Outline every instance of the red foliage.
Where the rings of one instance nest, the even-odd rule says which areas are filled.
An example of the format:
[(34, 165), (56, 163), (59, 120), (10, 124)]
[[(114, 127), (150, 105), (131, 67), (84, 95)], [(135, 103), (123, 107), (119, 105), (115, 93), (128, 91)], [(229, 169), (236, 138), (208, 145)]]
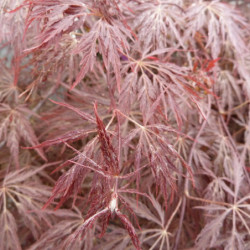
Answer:
[(234, 249), (241, 250), (250, 249), (250, 178), (249, 174), (250, 146), (250, 52), (249, 8), (247, 1), (193, 0), (40, 0), (1, 0), (0, 5), (0, 231), (0, 250), (79, 249), (89, 250), (152, 249)]

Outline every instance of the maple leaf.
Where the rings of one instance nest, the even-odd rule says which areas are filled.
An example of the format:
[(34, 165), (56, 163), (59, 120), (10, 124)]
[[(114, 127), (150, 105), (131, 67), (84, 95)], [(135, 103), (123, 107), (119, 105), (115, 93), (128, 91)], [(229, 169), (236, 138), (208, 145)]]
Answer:
[[(129, 102), (132, 103), (136, 101), (130, 98), (136, 97), (140, 104), (140, 108), (144, 116), (145, 122), (147, 122), (155, 111), (159, 106), (163, 109), (165, 117), (167, 118), (170, 111), (174, 114), (179, 126), (181, 126), (183, 115), (178, 105), (178, 101), (180, 100), (190, 106), (189, 102), (198, 105), (199, 94), (194, 91), (190, 81), (186, 80), (189, 73), (189, 69), (182, 67), (164, 60), (160, 60), (157, 56), (167, 53), (172, 53), (176, 50), (173, 48), (168, 49), (159, 49), (149, 53), (149, 49), (144, 50), (139, 60), (136, 60), (130, 56), (129, 60), (124, 62), (124, 67), (123, 72), (125, 73), (130, 68), (132, 72), (125, 78), (124, 86), (121, 98), (128, 98)], [(133, 94), (130, 93), (132, 88)], [(156, 59), (151, 60), (156, 57)]]
[[(214, 215), (216, 217), (210, 220), (209, 220), (198, 236), (196, 241), (198, 249), (202, 249), (205, 243), (210, 247), (223, 246), (227, 249), (231, 249), (232, 247), (235, 249), (244, 249), (244, 244), (245, 244), (243, 239), (245, 236), (249, 237), (250, 235), (249, 221), (250, 217), (249, 212), (249, 202), (250, 197), (248, 191), (244, 196), (240, 192), (240, 187), (244, 184), (245, 180), (242, 167), (236, 158), (234, 158), (233, 163), (233, 186), (230, 188), (223, 185), (222, 186), (225, 192), (229, 196), (228, 199), (232, 202), (223, 202), (214, 200), (210, 201), (211, 200), (200, 199), (205, 202), (210, 203), (210, 205), (197, 207), (209, 212), (210, 215)], [(227, 230), (227, 237), (219, 238), (222, 232), (222, 228), (225, 223), (229, 223), (230, 226)], [(244, 233), (241, 229), (239, 233), (239, 228), (244, 228), (245, 232)]]
[(120, 71), (121, 65), (120, 60), (120, 56), (119, 52), (125, 51), (125, 53), (129, 49), (129, 45), (127, 42), (127, 38), (132, 39), (130, 31), (125, 28), (119, 23), (113, 21), (113, 23), (111, 24), (103, 19), (99, 19), (92, 28), (90, 32), (82, 36), (77, 47), (73, 53), (79, 53), (83, 56), (80, 63), (81, 69), (72, 87), (73, 88), (78, 84), (81, 79), (85, 76), (87, 72), (93, 70), (94, 65), (96, 60), (96, 56), (97, 52), (101, 53), (105, 67), (109, 73), (111, 64), (113, 67), (116, 78), (118, 91), (120, 91), (120, 86), (121, 78)]
[(80, 210), (74, 207), (73, 211), (64, 209), (57, 210), (56, 214), (59, 219), (59, 221), (52, 226), (45, 232), (42, 235), (38, 241), (37, 241), (28, 248), (30, 250), (42, 249), (52, 247), (57, 250), (62, 249), (68, 250), (73, 249), (77, 249), (81, 248), (85, 250), (92, 249), (93, 245), (93, 240), (95, 228), (96, 227), (90, 228), (83, 239), (77, 239), (69, 244), (73, 233), (84, 223), (84, 219)]
[[(180, 161), (181, 165), (192, 175), (190, 168), (183, 159), (169, 142), (167, 134), (172, 132), (179, 134), (179, 132), (169, 127), (162, 124), (154, 124), (142, 125), (134, 119), (132, 119), (119, 111), (118, 112), (136, 126), (136, 128), (131, 130), (128, 134), (124, 139), (123, 143), (126, 145), (128, 144), (138, 136), (138, 142), (134, 150), (134, 156), (135, 168), (137, 171), (140, 167), (141, 161), (146, 157), (149, 162), (152, 172), (156, 182), (157, 191), (159, 187), (163, 195), (165, 202), (165, 208), (167, 209), (168, 205), (169, 195), (169, 190), (166, 184), (170, 185), (171, 189), (171, 200), (173, 199), (173, 195), (176, 190), (175, 178), (173, 172), (180, 173), (175, 162)], [(137, 190), (139, 187), (140, 172), (137, 172)]]
[[(19, 168), (19, 146), (21, 138), (26, 142), (34, 146), (38, 144), (38, 140), (28, 119), (26, 118), (27, 114), (32, 114), (32, 112), (24, 106), (20, 105), (13, 108), (10, 105), (1, 103), (0, 106), (0, 112), (2, 113), (1, 117), (0, 136), (6, 143), (9, 148), (11, 154), (15, 164), (16, 168)], [(35, 149), (36, 151), (43, 160), (47, 161), (46, 157), (42, 149)]]
[[(169, 230), (169, 228), (179, 209), (181, 204), (182, 204), (182, 200), (180, 199), (173, 211), (167, 213), (170, 216), (166, 216), (165, 212), (162, 207), (158, 200), (156, 200), (154, 196), (150, 193), (150, 196), (152, 201), (151, 206), (146, 205), (140, 202), (137, 202), (131, 199), (127, 200), (132, 208), (138, 216), (152, 222), (156, 225), (155, 227), (143, 228), (140, 233), (142, 241), (147, 244), (148, 241), (151, 249), (160, 249), (160, 250), (164, 249), (168, 250), (173, 249), (171, 245), (171, 241), (170, 239), (174, 236), (173, 232)], [(155, 211), (156, 213), (152, 212)]]
[(196, 1), (187, 9), (186, 16), (188, 21), (187, 25), (187, 29), (185, 31), (185, 36), (187, 40), (189, 36), (190, 37), (194, 37), (197, 31), (202, 32), (203, 36), (206, 34), (205, 29), (207, 29), (208, 35), (206, 41), (206, 47), (211, 49), (212, 58), (217, 58), (224, 48), (229, 45), (233, 50), (233, 52), (239, 55), (247, 51), (246, 44), (244, 40), (244, 32), (241, 32), (246, 28), (247, 30), (248, 24), (244, 17), (241, 15), (229, 5), (228, 5), (217, 0), (213, 1)]
[(168, 1), (145, 1), (143, 4), (136, 8), (136, 16), (133, 26), (134, 30), (138, 31), (138, 36), (139, 40), (144, 48), (152, 47), (152, 49), (159, 49), (168, 47), (169, 44), (173, 44), (177, 43), (177, 47), (180, 46), (184, 47), (184, 41), (182, 37), (181, 32), (185, 25), (184, 18), (184, 10), (176, 3), (171, 3)]
[[(19, 239), (18, 229), (21, 225), (30, 230), (33, 235), (33, 237), (38, 238), (43, 230), (42, 224), (50, 225), (50, 219), (47, 213), (40, 210), (43, 202), (50, 196), (50, 187), (43, 185), (36, 174), (40, 173), (47, 167), (54, 165), (56, 163), (51, 163), (35, 169), (31, 169), (23, 168), (19, 170), (9, 172), (0, 182), (0, 218), (1, 230), (0, 237), (5, 249), (21, 249), (21, 245)], [(16, 212), (22, 219), (21, 223), (16, 216)]]
[(15, 48), (15, 51), (20, 53), (25, 45), (25, 41), (23, 39), (23, 35), (25, 28), (25, 20), (27, 13), (27, 8), (23, 7), (24, 8), (19, 9), (19, 11), (11, 12), (13, 10), (19, 7), (23, 1), (19, 0), (4, 0), (0, 2), (0, 22), (2, 25), (0, 32), (0, 44), (6, 43), (9, 44)]
[[(88, 5), (79, 0), (69, 1), (65, 4), (64, 0), (50, 1), (44, 1), (36, 0), (31, 2), (32, 10), (28, 19), (28, 26), (35, 20), (41, 22), (45, 18), (49, 20), (45, 23), (40, 35), (36, 38), (38, 44), (25, 51), (28, 52), (32, 52), (44, 46), (48, 46), (56, 41), (63, 40), (63, 34), (74, 31), (80, 35), (80, 39), (76, 38), (75, 47), (72, 53), (81, 55), (80, 71), (72, 85), (72, 89), (83, 79), (87, 72), (92, 71), (96, 60), (97, 52), (100, 52), (102, 56), (103, 62), (107, 71), (110, 72), (110, 65), (112, 65), (117, 81), (117, 87), (120, 92), (120, 84), (121, 80), (120, 71), (120, 58), (119, 51), (123, 51), (126, 52), (130, 48), (127, 38), (132, 39), (131, 32), (128, 26), (123, 22), (123, 18), (121, 17), (119, 8), (115, 1), (110, 2), (104, 1), (102, 3), (94, 1)], [(97, 18), (97, 19), (89, 31), (86, 27), (86, 18), (91, 15), (89, 13)], [(76, 31), (81, 29), (80, 33)]]
[[(132, 212), (123, 200), (120, 193), (134, 193), (145, 195), (137, 191), (126, 188), (118, 188), (118, 178), (122, 179), (132, 177), (135, 173), (130, 173), (120, 177), (120, 171), (118, 162), (117, 153), (112, 145), (110, 136), (107, 132), (105, 127), (97, 112), (97, 107), (96, 103), (94, 107), (98, 134), (98, 139), (100, 143), (100, 149), (103, 161), (99, 164), (93, 160), (93, 146), (96, 141), (96, 137), (86, 145), (83, 152), (81, 152), (75, 149), (66, 142), (64, 142), (67, 146), (77, 153), (77, 156), (73, 158), (58, 168), (60, 168), (69, 163), (74, 165), (67, 172), (60, 177), (56, 183), (51, 196), (44, 206), (45, 209), (58, 196), (60, 196), (60, 201), (57, 206), (56, 209), (60, 207), (72, 194), (76, 195), (78, 193), (85, 178), (91, 170), (94, 174), (92, 181), (92, 186), (89, 192), (88, 202), (89, 204), (88, 212), (82, 225), (72, 235), (70, 242), (82, 235), (83, 237), (88, 229), (99, 219), (103, 220), (102, 235), (104, 234), (110, 217), (116, 215), (125, 227), (131, 238), (133, 243), (137, 249), (140, 249), (140, 244), (134, 227), (125, 214), (121, 213), (118, 207), (118, 201), (120, 200), (127, 209)], [(86, 114), (84, 114), (79, 110), (67, 104), (58, 103), (69, 108), (83, 117), (91, 120), (93, 119)], [(40, 146), (48, 145), (49, 141), (43, 144), (37, 146)], [(57, 142), (63, 141), (62, 140), (54, 141)]]

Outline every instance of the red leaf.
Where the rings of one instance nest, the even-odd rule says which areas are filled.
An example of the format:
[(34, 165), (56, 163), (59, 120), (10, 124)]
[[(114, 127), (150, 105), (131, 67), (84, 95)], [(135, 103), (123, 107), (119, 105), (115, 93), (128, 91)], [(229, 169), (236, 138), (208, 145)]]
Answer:
[(118, 161), (117, 154), (114, 149), (112, 145), (111, 140), (109, 136), (106, 131), (106, 130), (102, 121), (99, 117), (97, 111), (97, 104), (95, 104), (94, 107), (96, 117), (96, 121), (98, 130), (99, 138), (101, 144), (101, 148), (104, 159), (106, 166), (110, 172), (118, 176), (119, 172), (119, 166)]
[(119, 218), (124, 226), (128, 232), (130, 236), (133, 243), (137, 250), (141, 250), (140, 243), (140, 242), (136, 233), (135, 229), (132, 224), (127, 217), (128, 216), (126, 216), (119, 211), (116, 212), (116, 213)]
[(204, 72), (207, 72), (211, 70), (215, 65), (216, 62), (220, 60), (220, 58), (216, 58), (218, 59), (215, 59), (211, 61), (208, 62), (208, 64), (204, 70), (206, 71)]

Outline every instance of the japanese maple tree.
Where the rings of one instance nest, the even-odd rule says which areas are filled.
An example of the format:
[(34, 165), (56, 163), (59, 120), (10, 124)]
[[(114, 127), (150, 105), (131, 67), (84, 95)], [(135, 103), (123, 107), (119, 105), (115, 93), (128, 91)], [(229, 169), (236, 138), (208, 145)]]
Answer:
[(250, 249), (250, 54), (250, 30), (249, 19), (250, 7), (248, 1), (224, 0), (88, 0), (1, 0), (0, 5), (0, 237), (0, 250), (72, 249), (76, 250), (115, 249), (234, 249), (241, 250)]

